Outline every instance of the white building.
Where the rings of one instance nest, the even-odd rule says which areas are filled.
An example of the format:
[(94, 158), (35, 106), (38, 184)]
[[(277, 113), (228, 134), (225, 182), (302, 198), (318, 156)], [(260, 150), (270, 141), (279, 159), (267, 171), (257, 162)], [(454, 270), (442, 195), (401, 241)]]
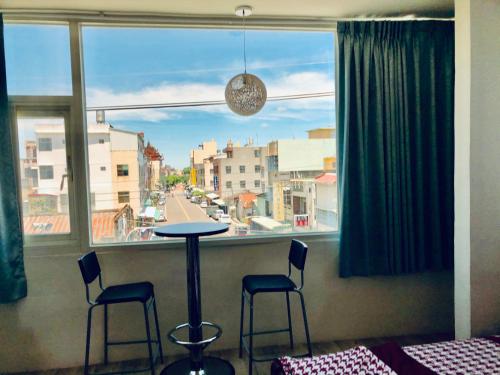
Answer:
[(264, 193), (268, 183), (266, 162), (267, 154), (267, 147), (254, 146), (251, 140), (243, 147), (234, 146), (230, 140), (224, 150), (225, 156), (212, 158), (214, 167), (215, 187), (219, 195), (223, 199), (233, 199), (242, 193), (249, 192), (257, 194)]
[[(87, 125), (89, 174), (91, 196), (90, 200), (92, 211), (98, 211), (122, 208), (126, 204), (130, 204), (136, 215), (140, 212), (141, 205), (146, 198), (147, 171), (143, 139), (140, 134), (117, 129), (108, 124), (101, 123)], [(45, 194), (57, 197), (57, 212), (67, 212), (68, 206), (67, 176), (64, 125), (60, 124), (36, 125), (35, 130), (36, 143), (38, 150), (37, 155), (38, 183), (37, 194)]]

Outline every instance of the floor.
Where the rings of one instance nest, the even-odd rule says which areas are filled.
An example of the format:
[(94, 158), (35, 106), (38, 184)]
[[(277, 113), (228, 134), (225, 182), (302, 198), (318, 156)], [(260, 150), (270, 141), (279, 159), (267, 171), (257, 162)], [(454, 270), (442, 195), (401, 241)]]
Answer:
[[(358, 345), (363, 345), (368, 347), (390, 341), (395, 341), (402, 345), (414, 345), (433, 342), (448, 340), (452, 339), (451, 335), (445, 334), (437, 334), (433, 335), (420, 335), (366, 339), (354, 340), (341, 340), (332, 342), (313, 344), (313, 353), (316, 355), (342, 351)], [(210, 352), (209, 355), (223, 358), (231, 362), (235, 369), (237, 375), (244, 375), (248, 373), (248, 364), (246, 356), (240, 359), (237, 350), (226, 350), (228, 351)], [(95, 366), (91, 369), (91, 373), (95, 372), (110, 371), (119, 373), (125, 369), (138, 369), (147, 366), (147, 361), (143, 360), (136, 360), (111, 364), (105, 368), (101, 366)], [(62, 369), (34, 372), (22, 373), (26, 375), (72, 375), (83, 374), (81, 366), (76, 368)], [(287, 353), (289, 347), (269, 347), (256, 350), (256, 354), (266, 355), (267, 356)], [(270, 362), (258, 363), (254, 365), (253, 375), (262, 375), (270, 373)], [(182, 357), (168, 357), (163, 365), (157, 365), (157, 375), (164, 366)], [(295, 349), (296, 354), (307, 351), (305, 345), (297, 345)]]

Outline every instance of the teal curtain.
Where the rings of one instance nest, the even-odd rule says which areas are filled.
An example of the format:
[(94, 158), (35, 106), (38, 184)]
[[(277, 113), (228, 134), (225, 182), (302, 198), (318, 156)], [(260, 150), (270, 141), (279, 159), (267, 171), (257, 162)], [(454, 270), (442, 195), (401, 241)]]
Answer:
[(0, 279), (0, 303), (9, 303), (21, 299), (27, 295), (27, 286), (24, 269), (23, 250), (23, 242), (19, 203), (13, 152), (12, 141), (9, 119), (9, 112), (7, 90), (3, 27), (3, 19), (0, 14), (0, 147), (2, 151), (0, 157)]
[(387, 275), (453, 268), (454, 185), (454, 26), (452, 22), (438, 21), (385, 22), (338, 22), (337, 27), (338, 37), (336, 93), (337, 108), (338, 159), (340, 206), (340, 277), (361, 275)]

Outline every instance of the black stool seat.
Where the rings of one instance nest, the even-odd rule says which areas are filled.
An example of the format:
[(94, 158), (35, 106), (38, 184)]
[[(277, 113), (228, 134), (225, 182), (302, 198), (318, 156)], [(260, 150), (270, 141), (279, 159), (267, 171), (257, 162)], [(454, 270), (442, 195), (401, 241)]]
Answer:
[(260, 293), (265, 292), (279, 292), (292, 291), (296, 288), (296, 284), (288, 277), (286, 275), (276, 274), (270, 275), (248, 275), (244, 277), (242, 281), (244, 289), (250, 294)]
[(104, 290), (96, 299), (97, 304), (108, 304), (129, 302), (133, 302), (135, 301), (145, 303), (153, 296), (153, 284), (149, 282), (140, 282), (136, 283), (133, 283), (110, 286), (104, 289)]

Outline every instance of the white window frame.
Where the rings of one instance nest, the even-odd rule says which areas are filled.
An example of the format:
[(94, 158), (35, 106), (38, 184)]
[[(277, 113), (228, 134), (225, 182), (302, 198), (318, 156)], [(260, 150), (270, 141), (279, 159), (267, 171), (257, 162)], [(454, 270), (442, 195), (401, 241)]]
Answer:
[[(81, 34), (82, 26), (124, 27), (134, 25), (138, 27), (193, 28), (234, 28), (239, 29), (241, 25), (236, 25), (233, 18), (214, 18), (158, 16), (153, 19), (149, 16), (135, 15), (114, 16), (109, 20), (101, 15), (98, 16), (64, 13), (30, 12), (28, 16), (25, 11), (14, 11), (4, 13), (4, 22), (24, 24), (29, 23), (63, 23), (69, 25), (70, 39), (70, 60), (72, 75), (72, 96), (51, 97), (47, 96), (9, 97), (10, 102), (14, 108), (24, 99), (28, 102), (57, 104), (64, 103), (69, 110), (71, 121), (67, 121), (71, 129), (71, 141), (66, 143), (72, 157), (71, 164), (73, 178), (72, 191), (69, 195), (71, 230), (69, 235), (50, 235), (46, 240), (33, 242), (28, 239), (25, 245), (29, 248), (43, 247), (49, 253), (47, 246), (52, 244), (64, 246), (75, 245), (83, 249), (100, 249), (119, 248), (142, 249), (175, 248), (183, 245), (183, 241), (159, 241), (140, 243), (124, 243), (96, 244), (92, 243), (91, 224), (91, 206), (88, 161), (88, 146), (86, 128), (85, 93)], [(328, 19), (320, 20), (292, 20), (288, 18), (257, 19), (254, 26), (251, 18), (247, 24), (247, 29), (322, 31), (335, 33), (337, 21)], [(251, 245), (257, 243), (271, 243), (290, 238), (305, 237), (317, 240), (338, 238), (338, 230), (332, 231), (261, 235), (244, 237), (212, 238), (201, 239), (209, 246), (218, 246), (222, 243), (229, 246), (236, 245)], [(17, 179), (21, 182), (19, 164), (16, 167)], [(17, 159), (19, 154), (16, 149)], [(228, 159), (233, 156), (228, 154)]]
[[(65, 128), (66, 167), (68, 176), (64, 181), (68, 187), (68, 213), (70, 221), (70, 232), (61, 234), (37, 234), (27, 235), (23, 233), (25, 246), (32, 247), (61, 243), (75, 243), (79, 238), (79, 228), (76, 199), (75, 184), (73, 173), (74, 168), (72, 155), (74, 143), (72, 141), (71, 98), (66, 96), (57, 97), (47, 96), (9, 96), (10, 116), (12, 133), (13, 153), (14, 153), (16, 174), (18, 181), (18, 190), (19, 198), (22, 199), (21, 191), (22, 187), (20, 181), (20, 155), (19, 151), (17, 117), (51, 117), (64, 118)], [(40, 172), (38, 177), (40, 181)]]

